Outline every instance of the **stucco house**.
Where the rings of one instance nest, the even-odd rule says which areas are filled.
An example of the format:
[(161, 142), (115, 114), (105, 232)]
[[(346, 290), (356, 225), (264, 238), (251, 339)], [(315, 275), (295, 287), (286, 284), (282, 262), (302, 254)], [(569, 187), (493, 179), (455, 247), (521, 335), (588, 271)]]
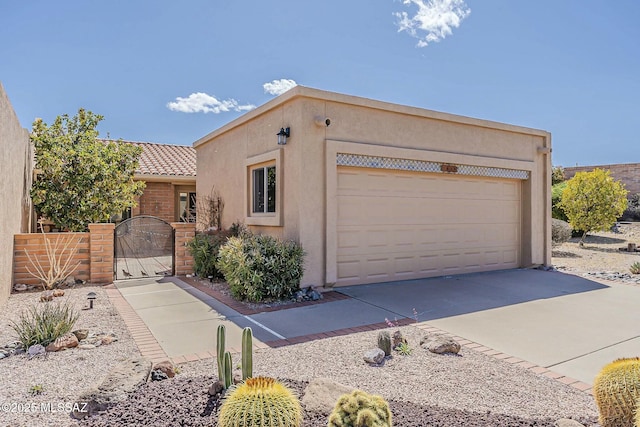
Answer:
[(640, 163), (627, 163), (625, 164), (612, 164), (600, 165), (582, 166), (568, 167), (564, 168), (565, 177), (567, 180), (573, 177), (577, 172), (590, 172), (597, 168), (611, 171), (611, 177), (623, 183), (628, 192), (629, 197), (640, 192)]
[(241, 220), (254, 231), (300, 242), (307, 253), (302, 286), (343, 286), (550, 264), (550, 163), (551, 137), (549, 132), (329, 92), (298, 86), (194, 142), (197, 157), (197, 191), (207, 191), (213, 184), (225, 202), (223, 224)]

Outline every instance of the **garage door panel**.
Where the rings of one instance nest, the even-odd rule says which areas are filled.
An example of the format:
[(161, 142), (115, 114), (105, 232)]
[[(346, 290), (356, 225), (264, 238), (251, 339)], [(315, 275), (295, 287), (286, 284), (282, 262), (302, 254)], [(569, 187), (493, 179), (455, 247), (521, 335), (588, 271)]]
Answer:
[(515, 180), (454, 176), (411, 172), (338, 167), (338, 218), (337, 231), (338, 285), (345, 285), (416, 278), (518, 267), (520, 243), (520, 182)]

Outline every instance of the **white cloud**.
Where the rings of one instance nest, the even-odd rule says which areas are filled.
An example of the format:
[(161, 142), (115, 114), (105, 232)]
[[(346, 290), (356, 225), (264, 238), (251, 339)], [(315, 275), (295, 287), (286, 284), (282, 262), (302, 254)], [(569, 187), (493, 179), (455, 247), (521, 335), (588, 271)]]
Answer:
[(241, 105), (234, 99), (218, 100), (216, 97), (200, 92), (190, 94), (187, 98), (177, 97), (175, 101), (167, 103), (167, 108), (173, 111), (188, 113), (211, 113), (218, 114), (223, 112), (236, 111), (236, 112), (249, 111), (257, 107), (252, 104)]
[(290, 79), (280, 79), (278, 80), (274, 80), (270, 82), (263, 84), (264, 91), (269, 94), (278, 96), (298, 85), (295, 81)]
[(403, 4), (417, 6), (418, 10), (415, 15), (410, 17), (407, 12), (397, 12), (394, 14), (398, 19), (397, 23), (399, 32), (406, 31), (412, 36), (419, 39), (417, 47), (424, 47), (433, 42), (437, 42), (452, 34), (452, 29), (459, 27), (461, 23), (471, 12), (463, 0), (403, 0)]

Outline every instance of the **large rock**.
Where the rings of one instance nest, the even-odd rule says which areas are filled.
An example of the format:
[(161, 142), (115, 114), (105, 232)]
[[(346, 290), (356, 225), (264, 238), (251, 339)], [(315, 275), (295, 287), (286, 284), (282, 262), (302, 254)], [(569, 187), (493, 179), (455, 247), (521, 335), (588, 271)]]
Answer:
[(68, 333), (58, 338), (53, 342), (46, 346), (46, 352), (54, 352), (63, 350), (75, 347), (77, 347), (79, 342), (76, 336), (72, 333)]
[(330, 413), (338, 399), (344, 394), (350, 394), (354, 389), (324, 378), (316, 378), (311, 380), (306, 388), (303, 396), (301, 400), (302, 405), (309, 411), (324, 413)]
[(154, 371), (158, 371), (163, 373), (166, 377), (167, 378), (173, 378), (175, 375), (175, 369), (173, 365), (170, 361), (166, 360), (168, 361), (163, 361), (158, 363), (153, 366), (152, 371), (152, 375)]
[(457, 354), (460, 350), (461, 347), (459, 343), (452, 339), (444, 336), (436, 336), (432, 337), (426, 337), (421, 340), (420, 345), (427, 350), (433, 353), (440, 354), (448, 353)]
[(378, 348), (368, 350), (363, 357), (365, 362), (366, 362), (373, 365), (379, 365), (384, 360), (385, 356), (385, 352), (382, 350)]
[(77, 337), (77, 338), (80, 342), (81, 341), (87, 338), (89, 333), (88, 329), (78, 329), (71, 332)]
[(71, 413), (74, 418), (79, 419), (89, 416), (108, 409), (119, 402), (126, 400), (129, 393), (135, 392), (140, 386), (146, 382), (151, 370), (152, 365), (149, 360), (142, 358), (133, 358), (125, 361), (114, 367), (100, 383), (92, 389), (82, 394), (77, 402), (77, 408), (80, 408)]

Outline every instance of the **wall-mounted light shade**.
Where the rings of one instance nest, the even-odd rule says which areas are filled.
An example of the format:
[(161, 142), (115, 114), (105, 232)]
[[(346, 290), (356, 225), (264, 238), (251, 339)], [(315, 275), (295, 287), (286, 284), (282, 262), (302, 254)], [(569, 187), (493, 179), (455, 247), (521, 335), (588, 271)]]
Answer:
[(287, 141), (287, 139), (290, 135), (290, 128), (288, 127), (286, 128), (281, 128), (279, 132), (278, 134), (277, 132), (278, 140), (278, 145), (286, 145)]

